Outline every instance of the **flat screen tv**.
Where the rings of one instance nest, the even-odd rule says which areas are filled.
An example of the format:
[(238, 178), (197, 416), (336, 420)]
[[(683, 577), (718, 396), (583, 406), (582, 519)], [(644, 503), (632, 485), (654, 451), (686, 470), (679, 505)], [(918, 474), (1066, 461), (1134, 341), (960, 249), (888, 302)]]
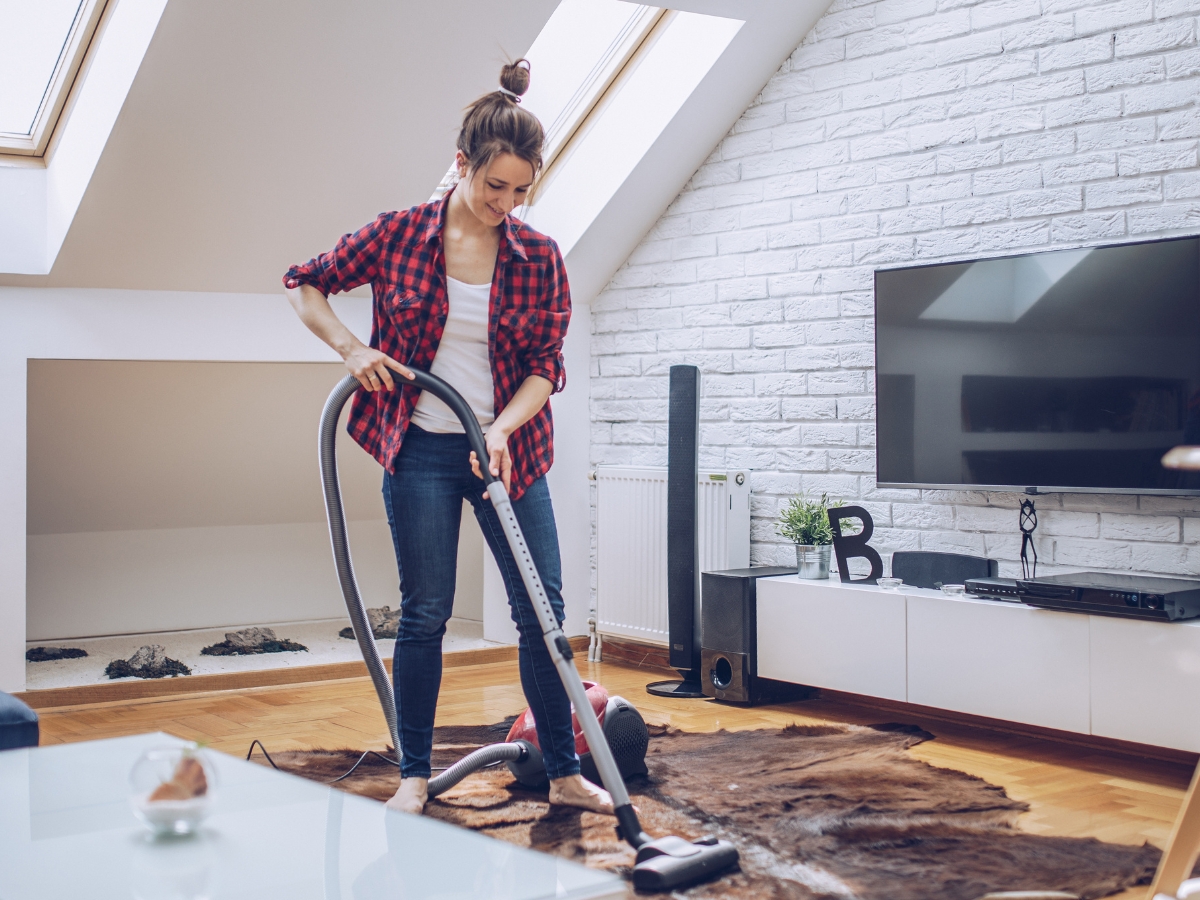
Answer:
[(1016, 490), (1030, 492), (1082, 491), (1200, 495), (1200, 474), (1163, 469), (1160, 457), (1174, 445), (1200, 443), (1200, 237), (1174, 239), (883, 270), (875, 273), (877, 445), (877, 481), (883, 487)]

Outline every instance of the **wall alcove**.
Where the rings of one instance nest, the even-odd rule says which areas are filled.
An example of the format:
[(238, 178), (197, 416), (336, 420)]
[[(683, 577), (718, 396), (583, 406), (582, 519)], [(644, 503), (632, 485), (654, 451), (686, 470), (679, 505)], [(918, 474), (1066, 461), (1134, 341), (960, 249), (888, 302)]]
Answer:
[[(346, 371), (337, 363), (214, 362), (34, 359), (28, 361), (27, 614), (26, 640), (45, 641), (118, 634), (140, 634), (339, 618), (345, 615), (330, 556), (317, 466), (316, 433), (319, 414), (329, 390)], [(381, 469), (343, 433), (339, 446), (339, 463), (357, 574), (369, 606), (398, 605), (397, 572), (380, 492)], [(482, 620), (482, 538), (470, 515), (462, 527), (456, 617)]]

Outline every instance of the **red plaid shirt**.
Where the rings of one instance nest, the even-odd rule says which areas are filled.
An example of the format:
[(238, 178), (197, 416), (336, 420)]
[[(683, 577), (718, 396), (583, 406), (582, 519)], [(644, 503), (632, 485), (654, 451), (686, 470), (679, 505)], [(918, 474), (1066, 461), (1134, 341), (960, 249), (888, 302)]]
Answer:
[[(283, 281), (290, 289), (306, 283), (329, 295), (371, 283), (373, 300), (372, 347), (405, 364), (428, 371), (443, 335), (448, 308), (442, 236), (445, 212), (451, 193), (439, 200), (402, 211), (384, 213), (356, 233), (343, 236), (332, 250), (287, 271)], [(569, 287), (562, 257), (555, 242), (510, 216), (505, 221), (490, 295), (489, 355), (497, 416), (529, 375), (537, 375), (550, 380), (556, 393), (566, 385), (562, 351), (571, 310)], [(420, 390), (398, 378), (401, 390), (358, 391), (353, 398), (348, 428), (350, 435), (388, 471), (392, 472)], [(553, 460), (553, 425), (549, 403), (509, 437), (514, 500), (549, 469)]]

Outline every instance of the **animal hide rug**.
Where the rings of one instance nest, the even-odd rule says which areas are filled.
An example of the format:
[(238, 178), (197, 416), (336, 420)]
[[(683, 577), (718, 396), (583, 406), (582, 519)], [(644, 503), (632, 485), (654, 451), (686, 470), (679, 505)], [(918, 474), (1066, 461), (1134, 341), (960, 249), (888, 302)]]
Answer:
[[(1027, 805), (1009, 798), (1002, 788), (958, 771), (934, 767), (910, 756), (907, 749), (934, 736), (909, 725), (824, 725), (737, 732), (689, 733), (652, 726), (648, 777), (629, 782), (645, 830), (652, 835), (676, 834), (689, 839), (714, 833), (738, 845), (741, 869), (674, 895), (692, 898), (895, 900), (975, 900), (992, 891), (1061, 891), (1095, 899), (1150, 880), (1160, 855), (1157, 848), (1024, 833), (1015, 824)], [(526, 790), (502, 766), (475, 774), (428, 804), (426, 815), (595, 867), (628, 873), (634, 855), (615, 835), (611, 817), (548, 806), (545, 794)], [(359, 756), (359, 751), (295, 751), (272, 755), (280, 769), (325, 782), (343, 773)], [(505, 739), (508, 722), (490, 726), (437, 728), (433, 766), (447, 766), (477, 746)], [(336, 787), (384, 801), (394, 793), (399, 779), (395, 768), (369, 756), (356, 773)]]

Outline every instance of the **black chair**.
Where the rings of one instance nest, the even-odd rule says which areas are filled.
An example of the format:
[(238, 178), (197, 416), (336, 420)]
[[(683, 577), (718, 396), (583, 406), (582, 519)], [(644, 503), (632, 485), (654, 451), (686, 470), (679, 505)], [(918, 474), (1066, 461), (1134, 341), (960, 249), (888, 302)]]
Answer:
[(998, 577), (998, 564), (996, 560), (971, 555), (926, 551), (897, 551), (892, 554), (891, 575), (903, 580), (904, 584), (917, 587), (936, 589), (945, 584), (961, 584), (971, 578)]
[(37, 746), (39, 741), (39, 724), (37, 714), (20, 700), (6, 693), (0, 692), (0, 750)]

